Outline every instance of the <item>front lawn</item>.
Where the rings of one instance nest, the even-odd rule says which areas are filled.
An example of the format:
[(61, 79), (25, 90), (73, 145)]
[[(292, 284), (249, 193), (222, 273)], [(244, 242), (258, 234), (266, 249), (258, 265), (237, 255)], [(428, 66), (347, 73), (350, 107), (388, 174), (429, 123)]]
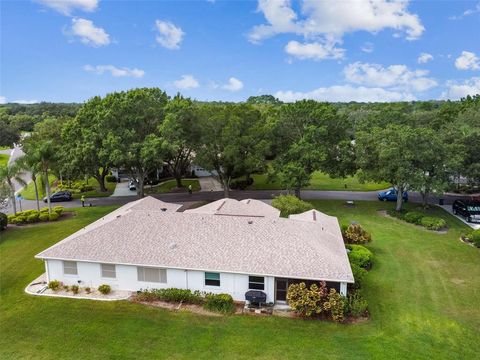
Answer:
[[(311, 183), (303, 189), (308, 190), (316, 190), (339, 191), (373, 191), (385, 189), (391, 186), (389, 183), (371, 183), (373, 182), (360, 183), (360, 182), (357, 176), (349, 177), (343, 179), (341, 178), (332, 178), (328, 175), (318, 171), (312, 175)], [(251, 176), (254, 180), (254, 182), (250, 189), (261, 190), (281, 190), (285, 188), (276, 180), (272, 182), (268, 182), (268, 178), (266, 174), (256, 174)]]
[(146, 194), (154, 194), (167, 193), (176, 191), (183, 192), (188, 192), (188, 186), (191, 185), (194, 192), (200, 190), (200, 185), (198, 179), (182, 179), (183, 188), (179, 189), (176, 186), (176, 180), (168, 180), (154, 186), (145, 185), (145, 190), (144, 188)]
[(108, 302), (36, 297), (24, 294), (24, 287), (44, 271), (43, 263), (33, 258), (35, 254), (110, 211), (114, 207), (100, 207), (76, 209), (77, 216), (59, 222), (12, 229), (0, 234), (0, 297), (0, 359), (33, 358), (139, 358), (211, 359), (215, 358), (258, 359), (341, 359), (473, 359), (478, 357), (478, 337), (480, 329), (480, 251), (458, 241), (460, 234), (467, 229), (461, 222), (444, 212), (439, 214), (447, 219), (449, 230), (447, 234), (438, 234), (380, 215), (378, 211), (394, 205), (377, 202), (359, 202), (355, 208), (345, 207), (341, 201), (318, 201), (313, 204), (320, 210), (339, 217), (342, 224), (358, 221), (374, 238), (369, 247), (375, 254), (375, 262), (365, 281), (364, 290), (369, 303), (371, 317), (369, 321), (350, 325), (288, 318), (239, 316), (211, 317), (182, 312), (178, 313), (128, 302)]
[(10, 156), (6, 154), (0, 154), (0, 166), (4, 166), (8, 164), (9, 158)]

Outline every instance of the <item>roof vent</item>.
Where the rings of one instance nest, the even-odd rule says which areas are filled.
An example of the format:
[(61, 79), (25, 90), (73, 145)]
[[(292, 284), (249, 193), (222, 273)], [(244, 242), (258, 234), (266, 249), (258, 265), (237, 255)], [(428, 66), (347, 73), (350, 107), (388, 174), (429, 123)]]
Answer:
[(167, 208), (161, 208), (162, 213), (163, 212), (167, 211)]
[(170, 243), (169, 248), (173, 250), (173, 249), (177, 248), (177, 244), (175, 242), (171, 242), (173, 243)]
[(249, 219), (248, 224), (253, 224), (253, 222), (254, 221), (250, 220)]
[(116, 218), (120, 218), (121, 216), (122, 215), (117, 215)]

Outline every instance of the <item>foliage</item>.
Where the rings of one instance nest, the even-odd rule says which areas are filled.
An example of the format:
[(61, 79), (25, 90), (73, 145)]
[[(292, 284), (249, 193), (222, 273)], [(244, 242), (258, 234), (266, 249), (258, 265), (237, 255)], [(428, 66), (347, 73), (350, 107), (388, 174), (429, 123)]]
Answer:
[(107, 175), (105, 178), (106, 181), (112, 183), (113, 183), (117, 182), (117, 178), (113, 175)]
[(235, 305), (232, 296), (224, 293), (216, 294), (208, 293), (210, 294), (206, 294), (204, 302), (203, 307), (208, 310), (222, 313), (227, 314), (233, 313), (235, 310)]
[(361, 267), (357, 264), (355, 263), (351, 263), (351, 267), (355, 283), (350, 285), (352, 286), (350, 287), (357, 289), (362, 287), (362, 284), (366, 275), (368, 274), (367, 270)]
[(371, 242), (371, 236), (367, 231), (362, 228), (360, 224), (352, 223), (342, 232), (345, 244), (363, 244)]
[(98, 287), (98, 290), (101, 294), (106, 295), (110, 293), (111, 292), (111, 288), (110, 285), (106, 284), (103, 284)]
[(48, 284), (48, 288), (54, 291), (58, 291), (63, 285), (60, 281), (56, 280), (51, 280)]
[(466, 239), (471, 242), (477, 247), (480, 247), (480, 229), (476, 229), (478, 230), (475, 230), (466, 235)]
[(362, 268), (367, 269), (371, 268), (373, 261), (373, 255), (371, 251), (365, 247), (361, 245), (346, 245), (347, 249), (349, 249), (348, 256), (351, 264), (354, 264)]
[(350, 292), (347, 296), (346, 306), (345, 313), (353, 317), (360, 317), (365, 315), (368, 307), (368, 303), (366, 299), (362, 295), (361, 291), (358, 290), (354, 292)]
[(89, 294), (91, 293), (91, 288), (89, 287), (85, 287), (85, 291), (88, 295)]
[(325, 282), (321, 282), (319, 287), (317, 284), (312, 284), (309, 289), (304, 282), (295, 284), (291, 284), (288, 289), (287, 294), (287, 298), (289, 305), (292, 309), (292, 310), (301, 315), (309, 317), (315, 314), (318, 314), (322, 312), (322, 301), (327, 293), (326, 284)]
[(345, 297), (340, 294), (333, 288), (331, 288), (327, 296), (327, 300), (323, 304), (323, 309), (331, 314), (332, 320), (335, 322), (341, 322), (345, 320), (345, 313), (346, 301)]
[(74, 294), (78, 294), (79, 292), (79, 286), (77, 285), (72, 285), (70, 288), (73, 293)]
[(313, 208), (311, 204), (307, 202), (301, 200), (297, 197), (293, 195), (282, 195), (275, 197), (272, 201), (272, 206), (280, 210), (283, 217), (287, 217), (292, 214), (296, 214), (304, 212), (312, 209)]
[(51, 214), (48, 214), (48, 208), (42, 208), (41, 211), (35, 210), (26, 210), (21, 212), (17, 212), (15, 216), (14, 214), (8, 216), (8, 223), (15, 224), (19, 225), (27, 223), (31, 224), (36, 223), (40, 221), (44, 222), (45, 221), (54, 221), (58, 219), (62, 215), (63, 211), (63, 206), (56, 206)]
[(420, 224), (428, 229), (437, 231), (446, 227), (446, 222), (445, 220), (440, 218), (434, 217), (425, 216), (420, 220)]
[(421, 221), (423, 217), (425, 217), (426, 216), (422, 213), (415, 211), (411, 211), (404, 214), (403, 218), (406, 222), (413, 223), (419, 225), (421, 224)]
[(8, 219), (7, 215), (1, 212), (0, 213), (0, 231), (4, 230), (6, 228), (8, 223)]
[(153, 301), (160, 300), (170, 302), (181, 302), (193, 304), (201, 304), (203, 301), (203, 297), (199, 291), (192, 291), (188, 289), (167, 288), (165, 289), (149, 289), (141, 290), (137, 292), (136, 299), (140, 301)]

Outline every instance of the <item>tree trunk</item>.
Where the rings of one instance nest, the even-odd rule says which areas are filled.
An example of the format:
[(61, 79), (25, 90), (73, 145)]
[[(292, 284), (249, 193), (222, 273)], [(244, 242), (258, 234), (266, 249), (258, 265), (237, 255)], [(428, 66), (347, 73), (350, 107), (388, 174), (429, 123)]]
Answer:
[(423, 208), (427, 208), (428, 204), (428, 195), (429, 195), (428, 191), (423, 191), (421, 192), (422, 200), (422, 206)]
[(176, 184), (177, 188), (179, 188), (183, 187), (182, 182), (181, 174), (180, 176), (177, 172), (175, 175)]
[(138, 177), (137, 184), (137, 194), (139, 198), (143, 198), (144, 196), (144, 176), (143, 172), (137, 172)]
[(302, 187), (299, 186), (295, 187), (294, 193), (297, 198), (300, 199), (301, 199), (301, 188)]
[(51, 209), (50, 192), (50, 186), (48, 176), (48, 169), (46, 169), (45, 172), (45, 186), (46, 190), (47, 202), (48, 207), (49, 215), (51, 214)]
[(224, 190), (224, 196), (225, 198), (229, 198), (230, 196), (229, 197), (230, 193), (230, 189), (229, 186), (228, 181), (223, 181), (225, 182), (222, 182)]
[(38, 190), (38, 186), (36, 182), (37, 179), (35, 174), (32, 171), (32, 180), (34, 184), (35, 194), (36, 201), (37, 205), (37, 210), (40, 211), (39, 197)]
[(99, 173), (94, 176), (99, 185), (101, 193), (102, 192), (107, 192), (107, 190), (105, 184), (105, 180), (106, 174), (104, 170), (101, 174)]
[(402, 186), (398, 186), (397, 189), (397, 196), (396, 207), (396, 211), (402, 211), (403, 205), (403, 195), (404, 189)]
[(11, 190), (12, 192), (11, 199), (13, 207), (14, 215), (17, 215), (16, 200), (14, 192)]

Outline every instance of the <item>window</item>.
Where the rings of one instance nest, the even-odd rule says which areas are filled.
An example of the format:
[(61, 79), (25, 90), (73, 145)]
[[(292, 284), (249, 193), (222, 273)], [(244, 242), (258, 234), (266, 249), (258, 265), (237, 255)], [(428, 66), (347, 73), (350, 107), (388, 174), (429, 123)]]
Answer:
[(77, 269), (77, 262), (71, 261), (65, 261), (64, 260), (63, 265), (64, 274), (69, 275), (76, 275), (78, 274)]
[(147, 267), (137, 267), (137, 269), (138, 281), (149, 282), (166, 283), (167, 281), (167, 276), (166, 269), (155, 268)]
[(101, 264), (101, 277), (106, 278), (116, 278), (116, 268), (114, 264)]
[(264, 277), (253, 276), (249, 276), (249, 289), (262, 290), (264, 290), (264, 284), (265, 280)]
[(220, 286), (220, 273), (205, 272), (205, 285), (212, 286)]

